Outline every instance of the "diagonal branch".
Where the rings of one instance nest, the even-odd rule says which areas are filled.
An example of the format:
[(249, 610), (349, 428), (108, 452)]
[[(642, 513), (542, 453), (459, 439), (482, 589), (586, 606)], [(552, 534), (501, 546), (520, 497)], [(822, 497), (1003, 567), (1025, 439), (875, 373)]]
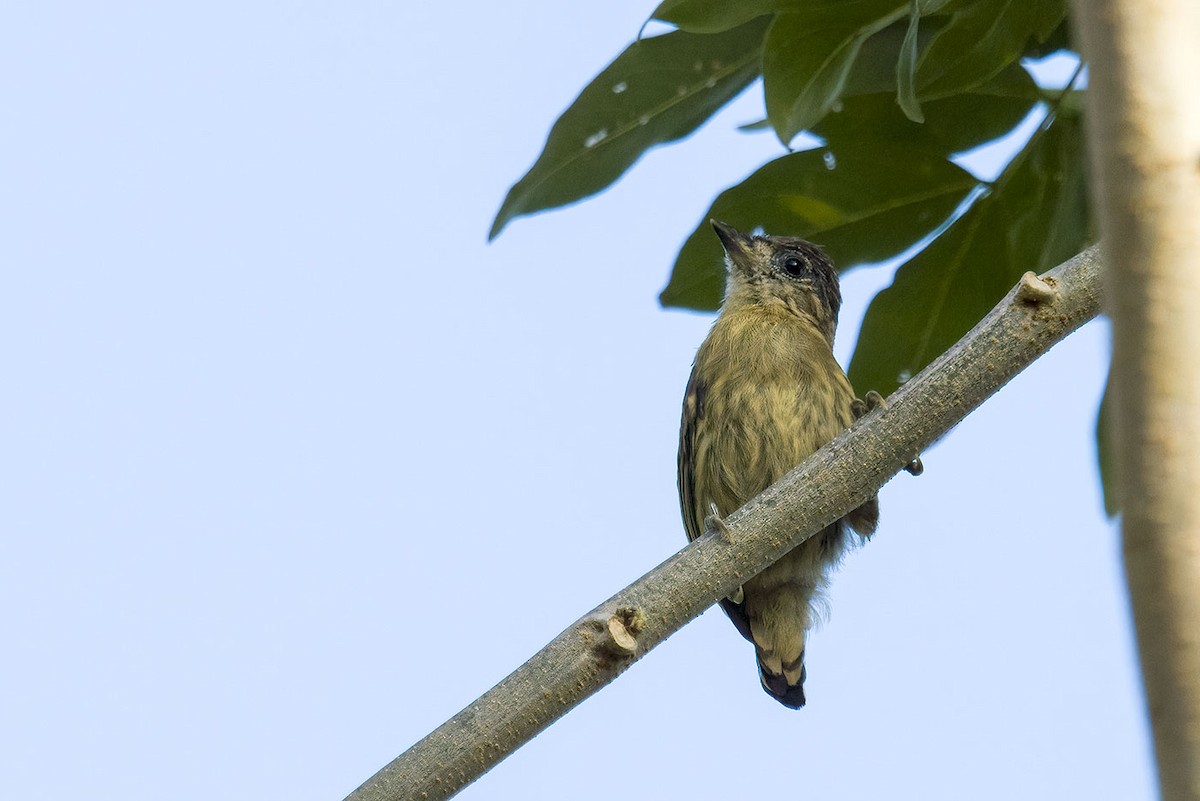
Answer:
[(1096, 315), (1100, 308), (1100, 252), (1095, 245), (1039, 278), (1028, 272), (1006, 298), (960, 341), (890, 397), (888, 407), (869, 414), (726, 520), (728, 531), (707, 533), (570, 626), (512, 674), (370, 778), (349, 797), (349, 801), (433, 801), (450, 797), (611, 680), (671, 634), (808, 537), (862, 503), (898, 471), (1049, 348)]

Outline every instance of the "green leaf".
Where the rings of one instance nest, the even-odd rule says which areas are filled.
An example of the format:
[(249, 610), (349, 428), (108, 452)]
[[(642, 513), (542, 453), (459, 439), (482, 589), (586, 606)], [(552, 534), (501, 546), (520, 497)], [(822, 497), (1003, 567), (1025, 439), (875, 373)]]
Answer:
[(576, 201), (596, 193), (613, 183), (650, 147), (685, 137), (744, 89), (760, 72), (762, 39), (769, 20), (764, 17), (722, 34), (702, 35), (678, 31), (633, 43), (590, 83), (553, 126), (541, 155), (525, 176), (510, 189), (492, 225), (488, 239), (494, 238), (512, 218)]
[[(863, 44), (843, 88), (842, 97), (894, 91), (897, 83), (897, 67), (909, 28), (909, 22), (900, 19), (869, 37)], [(933, 34), (945, 17), (923, 17), (917, 32), (917, 47), (918, 52), (933, 38)]]
[(663, 0), (652, 14), (652, 18), (675, 25), (683, 30), (695, 33), (714, 33), (728, 30), (765, 14), (795, 10), (804, 5), (805, 0), (740, 0), (736, 3), (725, 0)]
[[(1091, 240), (1087, 199), (1086, 166), (1081, 118), (1060, 114), (1052, 126), (1030, 152), (1005, 190), (1015, 198), (1007, 210), (1008, 234), (1014, 253), (1023, 262), (1014, 266), (1018, 277), (1026, 270), (1042, 272), (1075, 255)], [(1031, 201), (1022, 203), (1019, 199), (1023, 193)]]
[(979, 200), (923, 250), (899, 268), (891, 286), (878, 294), (867, 311), (849, 371), (851, 381), (860, 393), (874, 388), (885, 396), (952, 345), (995, 305), (1026, 270), (1041, 271), (1079, 251), (1088, 239), (1086, 196), (1083, 181), (1082, 134), (1077, 121), (1060, 117), (1042, 135), (1034, 137), (989, 194)]
[(907, 4), (902, 0), (848, 0), (841, 2), (826, 1), (809, 3), (802, 12), (778, 14), (767, 33), (763, 56), (764, 90), (768, 115), (781, 141), (786, 145), (800, 131), (810, 127), (825, 116), (842, 94), (860, 50), (867, 39), (904, 15)]
[[(819, 7), (831, 9), (835, 7), (846, 7), (859, 0), (754, 0), (739, 0), (735, 3), (728, 0), (663, 0), (651, 14), (652, 18), (678, 26), (682, 30), (697, 33), (713, 33), (730, 29), (762, 15), (795, 12), (807, 12)], [(925, 14), (932, 13), (951, 0), (926, 0), (922, 4)]]
[[(842, 97), (825, 117), (809, 130), (823, 137), (835, 129), (842, 131), (853, 130), (855, 137), (886, 129), (890, 140), (894, 135), (892, 125), (920, 129), (909, 124), (907, 118), (891, 109), (882, 107), (866, 116), (864, 106), (857, 99), (862, 96), (890, 93), (896, 81), (895, 71), (909, 26), (907, 22), (897, 22), (878, 32), (865, 41), (843, 89)], [(946, 151), (951, 152), (963, 150), (996, 137), (1012, 128), (1042, 95), (1026, 71), (1018, 66), (1011, 66), (987, 84), (951, 98), (932, 102), (945, 103), (967, 97), (975, 101), (970, 113), (958, 122), (965, 129), (957, 141), (970, 142)], [(974, 135), (978, 121), (997, 118), (991, 107), (996, 103), (1004, 107), (1002, 116), (1007, 119), (1009, 110), (1017, 105), (1017, 100), (1029, 100), (1019, 104), (1022, 110), (1017, 119), (988, 135)], [(918, 51), (933, 36), (944, 17), (922, 17), (917, 35)], [(764, 119), (738, 126), (738, 131), (755, 132), (771, 129), (770, 121)], [(895, 105), (894, 97), (888, 94), (888, 106)], [(984, 124), (983, 129), (991, 130), (995, 127)]]
[[(896, 68), (910, 25), (900, 20), (868, 38), (863, 44), (842, 92), (842, 97), (811, 131), (821, 136), (828, 136), (833, 129), (854, 131), (855, 137), (886, 129), (889, 139), (893, 138), (892, 126), (910, 126), (907, 119), (890, 108), (882, 108), (867, 118), (863, 105), (855, 100), (861, 96), (891, 92), (897, 81)], [(960, 151), (994, 138), (1012, 128), (1042, 95), (1026, 71), (1018, 66), (1012, 66), (986, 84), (954, 98), (933, 102), (946, 103), (966, 96), (973, 99), (972, 109), (958, 123), (964, 130), (957, 140), (968, 142), (945, 152)], [(1010, 111), (1019, 104), (1022, 110), (1016, 119), (1000, 128), (983, 125), (992, 135), (974, 135), (978, 121), (998, 118), (992, 106), (997, 104), (1002, 107), (1000, 116), (1007, 119)], [(918, 51), (930, 41), (946, 18), (923, 16), (916, 37)], [(738, 131), (755, 132), (772, 129), (770, 120), (764, 119), (738, 126)], [(894, 96), (888, 95), (888, 106), (894, 106)]]
[(1120, 487), (1117, 474), (1117, 462), (1112, 424), (1113, 405), (1112, 398), (1112, 377), (1110, 372), (1098, 411), (1096, 427), (1096, 437), (1097, 457), (1105, 512), (1111, 518), (1119, 514), (1122, 510)]
[(752, 133), (771, 130), (770, 122), (766, 118), (752, 122), (742, 124), (736, 127), (738, 131), (746, 133)]
[(899, 269), (890, 287), (878, 293), (868, 308), (848, 373), (859, 393), (874, 389), (885, 396), (910, 378), (982, 316), (975, 311), (990, 308), (1008, 287), (1004, 269), (993, 269), (993, 261), (1005, 268), (1011, 263), (1003, 230), (987, 223), (986, 207), (977, 202), (968, 212)]
[(959, 0), (948, 7), (952, 12), (951, 19), (920, 58), (917, 69), (919, 96), (923, 99), (947, 96), (980, 84), (1021, 58), (1032, 41), (1044, 42), (1059, 26), (1066, 14), (1065, 0), (1038, 0), (1031, 2), (1016, 0)]
[(1087, 93), (1087, 89), (1077, 89), (1071, 88), (1061, 94), (1057, 102), (1060, 115), (1065, 113), (1070, 114), (1076, 117), (1082, 117)]
[(926, 149), (917, 149), (872, 138), (842, 141), (822, 149), (790, 154), (768, 163), (738, 185), (726, 190), (716, 199), (681, 249), (669, 283), (659, 298), (664, 305), (713, 310), (720, 303), (724, 287), (722, 248), (706, 222), (715, 217), (747, 231), (759, 226), (771, 233), (802, 236), (824, 246), (841, 269), (894, 256), (929, 234), (949, 216), (976, 183), (967, 172)]
[(870, 94), (843, 98), (841, 110), (827, 115), (812, 131), (830, 143), (876, 137), (885, 132), (889, 141), (902, 142), (912, 147), (929, 149), (945, 157), (979, 146), (1008, 133), (1027, 116), (1041, 96), (1037, 86), (1023, 68), (1014, 65), (980, 87), (943, 99), (924, 103), (925, 124), (916, 124), (903, 114), (890, 93)]
[(1071, 38), (1071, 26), (1068, 19), (1064, 18), (1062, 22), (1042, 41), (1029, 47), (1024, 55), (1029, 58), (1039, 59), (1060, 51), (1070, 51), (1078, 57)]
[[(897, 80), (896, 71), (909, 26), (907, 21), (901, 20), (882, 29), (865, 40), (842, 90), (842, 97), (889, 92), (895, 88)], [(926, 26), (922, 25), (917, 31), (918, 46), (931, 38)]]
[(916, 123), (923, 123), (924, 119), (915, 89), (915, 75), (921, 14), (919, 0), (912, 0), (907, 30), (901, 46), (896, 68), (897, 82), (897, 103), (908, 119)]

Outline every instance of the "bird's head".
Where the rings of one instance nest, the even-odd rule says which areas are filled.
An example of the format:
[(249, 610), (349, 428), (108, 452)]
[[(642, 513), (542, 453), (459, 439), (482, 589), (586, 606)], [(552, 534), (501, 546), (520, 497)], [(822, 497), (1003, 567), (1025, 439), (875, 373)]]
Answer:
[(727, 286), (723, 309), (727, 310), (745, 305), (779, 306), (808, 319), (832, 342), (841, 301), (838, 277), (830, 259), (820, 247), (800, 238), (745, 234), (723, 222), (712, 220), (712, 224), (726, 252)]

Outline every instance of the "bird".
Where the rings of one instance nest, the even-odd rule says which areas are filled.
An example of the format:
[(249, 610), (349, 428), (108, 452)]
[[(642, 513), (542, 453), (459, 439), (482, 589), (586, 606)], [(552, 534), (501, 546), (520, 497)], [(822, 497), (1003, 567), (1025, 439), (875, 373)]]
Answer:
[[(838, 275), (828, 255), (819, 246), (798, 237), (745, 234), (722, 221), (710, 221), (725, 250), (726, 290), (721, 309), (696, 355), (684, 397), (678, 456), (678, 487), (684, 527), (690, 541), (753, 498), (849, 426), (868, 408), (883, 402), (875, 392), (868, 393), (868, 403), (859, 400), (832, 351), (841, 299)], [(876, 496), (800, 544), (719, 602), (740, 633), (754, 645), (762, 687), (785, 707), (798, 709), (805, 705), (805, 639), (817, 618), (830, 575), (849, 548), (875, 533), (880, 515)]]

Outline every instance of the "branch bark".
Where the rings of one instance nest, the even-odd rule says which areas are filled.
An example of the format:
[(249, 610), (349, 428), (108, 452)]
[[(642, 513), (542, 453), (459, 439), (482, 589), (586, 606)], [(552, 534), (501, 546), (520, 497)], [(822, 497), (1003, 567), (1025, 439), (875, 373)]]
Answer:
[(1112, 386), (1117, 469), (1123, 513), (1122, 528), (1125, 563), (1163, 800), (1200, 799), (1200, 472), (1195, 465), (1200, 449), (1200, 114), (1195, 83), (1200, 71), (1200, 6), (1193, 0), (1075, 0), (1073, 18), (1091, 66), (1087, 116), (1097, 218), (1109, 247), (1105, 283), (1113, 325)]
[(626, 669), (657, 644), (796, 545), (863, 502), (910, 461), (1049, 348), (1097, 314), (1100, 308), (1100, 254), (1095, 246), (1039, 278), (1030, 273), (963, 339), (891, 396), (887, 407), (869, 414), (726, 520), (728, 530), (709, 532), (577, 621), (499, 684), (391, 762), (349, 796), (350, 801), (436, 800), (448, 798)]

